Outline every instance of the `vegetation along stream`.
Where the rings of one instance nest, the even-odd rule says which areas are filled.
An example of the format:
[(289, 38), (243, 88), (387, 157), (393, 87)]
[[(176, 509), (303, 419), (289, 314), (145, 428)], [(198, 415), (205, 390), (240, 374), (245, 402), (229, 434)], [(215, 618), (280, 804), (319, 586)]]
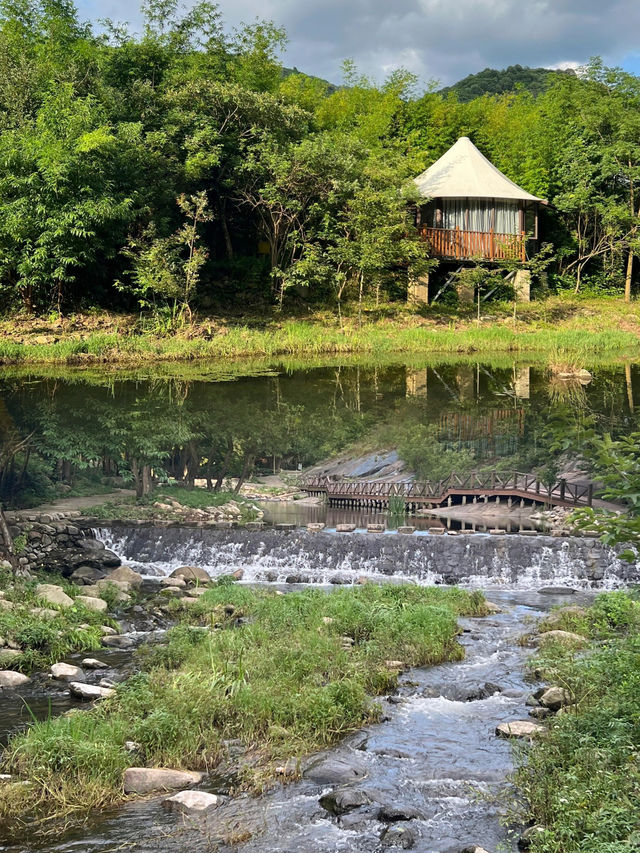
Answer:
[[(538, 534), (528, 506), (500, 506), (512, 536), (473, 532), (500, 526), (485, 519), (430, 520), (330, 507), (300, 495), (295, 483), (302, 470), (353, 478), (434, 479), (477, 470), (534, 472), (542, 482), (587, 481), (595, 475), (575, 448), (585, 441), (637, 431), (638, 365), (552, 365), (456, 360), (435, 363), (263, 364), (244, 374), (199, 364), (182, 375), (7, 372), (0, 381), (1, 495), (26, 579), (1, 578), (0, 634), (19, 638), (0, 649), (31, 680), (0, 690), (0, 737), (5, 748), (2, 769), (13, 778), (0, 783), (1, 849), (7, 853), (92, 851), (260, 851), (329, 853), (412, 849), (425, 853), (517, 851), (525, 826), (537, 820), (513, 785), (513, 743), (495, 733), (499, 725), (553, 712), (534, 698), (539, 687), (554, 683), (550, 668), (527, 666), (534, 649), (522, 640), (554, 607), (568, 604), (586, 644), (586, 609), (602, 591), (628, 589), (638, 578), (638, 567), (613, 546), (585, 536)], [(177, 813), (161, 806), (166, 793), (134, 798), (123, 796), (122, 773), (131, 765), (206, 772), (196, 788), (219, 798), (205, 814)], [(107, 692), (92, 708), (48, 668), (55, 660), (76, 667), (84, 685)], [(37, 564), (38, 548), (46, 535), (69, 541), (70, 563)], [(43, 580), (71, 597), (42, 608)], [(105, 596), (105, 611), (89, 613), (87, 598)], [(106, 571), (120, 561), (136, 571), (121, 569), (110, 587)], [(408, 522), (421, 529), (408, 536), (394, 532)], [(15, 628), (23, 607), (29, 607), (27, 628)], [(386, 530), (366, 533), (366, 524), (382, 519)], [(212, 507), (228, 516), (220, 523), (206, 514)], [(335, 530), (345, 520), (358, 525), (352, 533)], [(458, 535), (433, 535), (438, 523)], [(319, 532), (304, 529), (308, 521), (327, 525)], [(73, 518), (59, 516), (71, 506), (82, 507)], [(175, 518), (184, 508), (201, 516)], [(295, 529), (276, 529), (286, 517)]]

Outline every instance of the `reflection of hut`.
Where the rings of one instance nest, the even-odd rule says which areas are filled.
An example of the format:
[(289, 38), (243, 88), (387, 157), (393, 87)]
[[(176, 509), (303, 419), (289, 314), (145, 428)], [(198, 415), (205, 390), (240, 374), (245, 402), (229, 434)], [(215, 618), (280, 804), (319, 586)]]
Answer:
[(477, 458), (511, 455), (517, 451), (524, 432), (525, 411), (522, 407), (517, 408), (495, 409), (484, 415), (480, 415), (464, 412), (451, 412), (441, 416), (439, 426), (439, 438), (449, 449), (462, 450), (467, 449), (473, 451)]
[(427, 367), (419, 370), (415, 370), (407, 369), (406, 376), (406, 397), (427, 397)]
[[(509, 260), (525, 261), (530, 252), (536, 251), (538, 242), (538, 221), (539, 205), (547, 203), (517, 185), (496, 168), (467, 137), (462, 137), (435, 163), (414, 180), (420, 193), (425, 200), (417, 209), (417, 226), (422, 237), (429, 245), (432, 256), (441, 260), (458, 262), (472, 260), (496, 261)], [(528, 298), (529, 275), (516, 276), (516, 290), (521, 289), (521, 298)]]

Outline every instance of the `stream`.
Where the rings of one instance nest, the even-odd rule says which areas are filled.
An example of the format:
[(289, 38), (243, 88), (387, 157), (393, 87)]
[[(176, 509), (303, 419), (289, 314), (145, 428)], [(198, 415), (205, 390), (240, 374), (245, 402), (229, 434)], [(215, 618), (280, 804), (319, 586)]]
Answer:
[[(406, 671), (392, 697), (380, 697), (384, 720), (367, 727), (321, 755), (319, 764), (306, 770), (302, 779), (287, 785), (278, 784), (262, 796), (228, 799), (203, 821), (168, 814), (161, 808), (161, 797), (142, 800), (88, 818), (87, 823), (49, 841), (23, 839), (0, 847), (5, 853), (65, 853), (131, 850), (141, 853), (163, 853), (178, 850), (202, 853), (240, 849), (249, 853), (323, 853), (383, 851), (394, 840), (422, 853), (459, 853), (471, 844), (492, 851), (517, 851), (517, 827), (510, 833), (500, 819), (511, 796), (505, 780), (512, 767), (511, 745), (494, 734), (498, 722), (528, 718), (525, 701), (532, 688), (525, 681), (525, 661), (531, 651), (518, 645), (517, 638), (554, 605), (581, 602), (593, 594), (551, 595), (524, 589), (491, 589), (490, 598), (501, 606), (503, 612), (486, 618), (460, 619), (466, 655), (464, 661)], [(317, 802), (346, 775), (350, 787), (362, 793), (369, 804), (338, 818), (331, 815)], [(25, 723), (24, 714), (17, 721), (5, 704), (0, 707), (0, 724), (3, 732)], [(205, 787), (216, 793), (227, 793), (229, 780), (213, 779)], [(42, 690), (36, 686), (34, 696), (23, 694), (25, 702), (44, 702)], [(66, 708), (61, 696), (58, 706), (53, 701), (51, 713), (58, 713)], [(108, 662), (126, 666), (131, 657), (122, 657)], [(389, 820), (378, 819), (381, 811)]]

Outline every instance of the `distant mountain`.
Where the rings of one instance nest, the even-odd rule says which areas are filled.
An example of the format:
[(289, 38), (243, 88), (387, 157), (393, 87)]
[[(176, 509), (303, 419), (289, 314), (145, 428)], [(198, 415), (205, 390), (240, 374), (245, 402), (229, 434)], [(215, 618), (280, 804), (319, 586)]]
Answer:
[(502, 70), (487, 68), (480, 72), (468, 76), (451, 86), (442, 89), (441, 94), (455, 93), (461, 102), (467, 102), (486, 94), (501, 94), (515, 91), (519, 85), (536, 96), (542, 93), (558, 75), (575, 74), (573, 70), (560, 71), (541, 68), (532, 68), (514, 65)]

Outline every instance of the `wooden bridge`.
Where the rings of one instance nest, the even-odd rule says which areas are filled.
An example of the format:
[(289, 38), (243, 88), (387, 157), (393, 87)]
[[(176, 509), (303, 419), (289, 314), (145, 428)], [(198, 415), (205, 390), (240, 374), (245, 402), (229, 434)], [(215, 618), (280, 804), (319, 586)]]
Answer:
[(552, 485), (545, 485), (535, 475), (516, 472), (508, 473), (489, 472), (464, 475), (452, 474), (446, 479), (435, 482), (344, 481), (323, 477), (310, 478), (301, 483), (302, 490), (314, 495), (325, 496), (331, 505), (362, 506), (377, 508), (388, 508), (391, 499), (403, 499), (407, 509), (413, 510), (425, 507), (452, 505), (454, 498), (461, 498), (461, 503), (484, 501), (506, 497), (509, 506), (516, 500), (566, 507), (591, 507), (593, 500), (593, 485), (589, 483), (571, 483), (561, 479)]

